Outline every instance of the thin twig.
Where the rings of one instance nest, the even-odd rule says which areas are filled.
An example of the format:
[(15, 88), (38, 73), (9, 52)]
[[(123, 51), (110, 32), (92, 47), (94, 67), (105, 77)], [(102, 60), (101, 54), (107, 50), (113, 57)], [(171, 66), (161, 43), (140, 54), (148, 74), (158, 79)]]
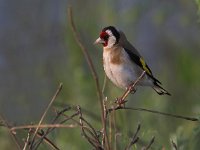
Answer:
[(38, 126), (35, 131), (33, 135), (32, 142), (31, 143), (31, 148), (34, 148), (32, 146), (33, 146), (36, 135), (39, 129), (39, 127), (42, 123), (49, 109), (55, 100), (62, 88), (62, 84), (61, 82), (56, 92), (48, 105), (43, 114), (38, 124)]
[(172, 145), (175, 150), (178, 150), (178, 148), (176, 144), (172, 139), (171, 141)]
[[(30, 127), (28, 133), (26, 140), (25, 141), (25, 142), (23, 150), (26, 150), (28, 145), (29, 145), (30, 138), (30, 134), (32, 129)], [(11, 128), (11, 130), (12, 130), (12, 129)]]
[[(94, 134), (96, 139), (98, 140), (99, 137), (96, 131), (92, 125), (86, 120), (82, 117), (81, 119), (89, 126), (91, 131), (93, 131), (93, 135)], [(99, 143), (100, 143), (100, 142), (99, 141)]]
[(116, 113), (114, 112), (111, 116), (113, 123), (113, 129), (115, 134), (114, 135), (114, 150), (117, 150), (117, 139), (115, 135), (117, 133), (117, 129), (116, 125), (117, 127), (116, 122)]
[(113, 139), (112, 140), (113, 130), (113, 125), (112, 121), (113, 117), (113, 115), (112, 113), (108, 119), (109, 125), (108, 123), (109, 130), (108, 128), (109, 133), (108, 131), (109, 135), (108, 133), (109, 139), (108, 137), (109, 141), (110, 149), (114, 149), (111, 147), (113, 147), (112, 143)]
[(102, 93), (103, 95), (106, 87), (107, 79), (107, 78), (106, 74), (104, 74), (104, 77), (102, 89)]
[(104, 99), (103, 102), (103, 112), (104, 110), (103, 114), (105, 115), (103, 117), (104, 121), (103, 119), (105, 126), (103, 127), (102, 134), (102, 144), (104, 147), (104, 143), (106, 148), (108, 150), (110, 150), (110, 146), (108, 137), (107, 132), (106, 120), (107, 122), (106, 118), (107, 120), (107, 112), (106, 99)]
[(147, 109), (143, 108), (135, 107), (122, 107), (118, 106), (118, 107), (108, 109), (108, 113), (113, 112), (111, 111), (122, 110), (128, 110), (139, 111), (148, 112), (160, 115), (172, 117), (186, 120), (191, 121), (199, 121), (199, 119), (192, 117), (190, 117), (178, 115), (167, 113), (154, 110)]
[[(92, 118), (92, 119), (97, 121), (101, 121), (101, 118), (97, 115), (95, 113), (83, 108), (81, 108), (83, 114), (87, 115)], [(70, 109), (68, 110), (73, 110), (77, 111), (77, 110), (76, 106), (71, 105), (62, 103), (59, 102), (58, 104), (58, 102), (54, 105), (57, 107), (61, 107), (62, 109), (64, 105), (65, 106), (68, 105), (66, 106)]]
[(128, 145), (125, 149), (125, 150), (129, 150), (139, 139), (139, 137), (137, 136), (141, 126), (139, 125), (141, 124), (138, 124), (137, 129), (135, 133), (131, 139), (130, 143)]
[(11, 131), (13, 131), (21, 129), (25, 129), (38, 128), (36, 127), (43, 128), (74, 128), (79, 126), (76, 124), (40, 124), (39, 127), (37, 123), (36, 125), (29, 125), (19, 126), (13, 127), (12, 126)]
[(95, 81), (97, 90), (98, 96), (100, 100), (102, 109), (103, 111), (103, 105), (101, 101), (102, 99), (102, 94), (100, 88), (98, 77), (98, 76), (95, 69), (91, 58), (88, 52), (88, 51), (82, 43), (80, 37), (78, 33), (75, 25), (73, 20), (72, 9), (70, 6), (68, 9), (68, 14), (71, 27), (72, 31), (73, 31), (74, 37), (77, 43), (80, 47), (83, 53), (88, 64), (93, 77)]
[(152, 137), (152, 138), (148, 145), (141, 150), (148, 150), (152, 145), (154, 143), (155, 137)]
[[(76, 120), (72, 118), (70, 119), (73, 121), (83, 128), (85, 130), (91, 135), (93, 139), (90, 140), (94, 142), (98, 145), (101, 145), (99, 140), (99, 136), (93, 126), (84, 118), (80, 116), (81, 121), (82, 119), (82, 123), (83, 123), (83, 122), (87, 124), (89, 126), (83, 126), (83, 124), (82, 125), (81, 123)], [(63, 116), (69, 118), (67, 115), (63, 114), (62, 113)], [(81, 108), (81, 112), (82, 114), (82, 110)]]
[(118, 137), (119, 137), (123, 134), (119, 133), (115, 133), (115, 145), (114, 150), (117, 150), (118, 147), (117, 143), (118, 145)]
[(103, 148), (102, 148), (100, 143), (96, 143), (96, 140), (88, 136), (85, 131), (82, 118), (83, 118), (82, 115), (81, 109), (80, 106), (77, 106), (77, 109), (79, 113), (80, 117), (79, 118), (82, 132), (84, 136), (91, 145), (95, 148), (99, 150), (103, 150)]
[(11, 136), (18, 149), (21, 150), (22, 148), (22, 147), (19, 141), (18, 140), (18, 139), (15, 134), (15, 133), (10, 130), (10, 126), (3, 116), (1, 114), (0, 117), (3, 122), (3, 125), (8, 129)]
[[(48, 128), (41, 138), (36, 142), (35, 143), (35, 147), (34, 145), (35, 148), (39, 147), (39, 146), (45, 137), (56, 128), (54, 127), (50, 128)], [(68, 108), (65, 108), (59, 112), (57, 114), (55, 118), (53, 119), (52, 124), (54, 124), (60, 116), (64, 114), (64, 112), (68, 111), (70, 108), (71, 107), (66, 107)], [(69, 117), (59, 122), (59, 124), (62, 124), (69, 120), (73, 120), (73, 116), (74, 117), (78, 115), (78, 112), (74, 113), (76, 114), (73, 114)]]
[[(73, 20), (72, 9), (70, 6), (68, 9), (68, 14), (69, 20), (74, 37), (77, 43), (80, 47), (84, 55), (89, 67), (96, 85), (97, 93), (98, 96), (101, 109), (101, 119), (104, 131), (104, 134), (107, 134), (106, 127), (106, 122), (104, 122), (104, 112), (103, 105), (102, 90), (101, 92), (98, 76), (95, 69), (91, 58), (88, 52), (88, 51), (82, 43), (79, 35), (76, 29), (76, 27)], [(108, 150), (109, 150), (109, 145), (108, 140), (106, 135), (105, 142)]]
[[(43, 137), (43, 133), (40, 133), (38, 131), (36, 136), (41, 139), (42, 138), (46, 144), (49, 144), (47, 145), (51, 146), (51, 148), (55, 150), (59, 150), (59, 149), (51, 140), (46, 137)], [(37, 148), (38, 147), (34, 148), (37, 149)], [(32, 132), (32, 131), (31, 130), (31, 132)]]

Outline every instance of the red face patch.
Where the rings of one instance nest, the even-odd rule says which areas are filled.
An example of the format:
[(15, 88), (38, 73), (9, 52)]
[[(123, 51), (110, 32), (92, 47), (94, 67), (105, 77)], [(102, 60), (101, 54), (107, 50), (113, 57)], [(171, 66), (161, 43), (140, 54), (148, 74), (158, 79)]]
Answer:
[(104, 40), (105, 43), (103, 43), (104, 48), (106, 45), (107, 47), (109, 37), (108, 33), (107, 33), (103, 31), (103, 32), (100, 33), (100, 37), (103, 41)]

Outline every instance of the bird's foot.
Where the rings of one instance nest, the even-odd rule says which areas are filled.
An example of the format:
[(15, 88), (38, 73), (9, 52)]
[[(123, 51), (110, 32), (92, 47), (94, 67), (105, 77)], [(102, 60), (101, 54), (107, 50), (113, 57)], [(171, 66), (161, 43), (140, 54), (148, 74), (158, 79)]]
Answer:
[(136, 91), (136, 89), (132, 84), (130, 85), (125, 89), (129, 91), (130, 91), (131, 94), (134, 94)]
[(136, 89), (134, 89), (129, 93), (131, 94), (135, 94), (136, 93)]
[(125, 107), (125, 102), (126, 104), (127, 100), (121, 98), (117, 98), (115, 102), (117, 105), (118, 103), (118, 107)]

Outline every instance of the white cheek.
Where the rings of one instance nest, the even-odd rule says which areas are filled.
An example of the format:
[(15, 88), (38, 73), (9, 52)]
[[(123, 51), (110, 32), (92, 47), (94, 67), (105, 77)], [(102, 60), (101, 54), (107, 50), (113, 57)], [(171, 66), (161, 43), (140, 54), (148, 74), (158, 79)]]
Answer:
[(104, 48), (111, 48), (116, 42), (116, 38), (114, 36), (110, 36), (112, 37), (109, 37), (107, 46)]

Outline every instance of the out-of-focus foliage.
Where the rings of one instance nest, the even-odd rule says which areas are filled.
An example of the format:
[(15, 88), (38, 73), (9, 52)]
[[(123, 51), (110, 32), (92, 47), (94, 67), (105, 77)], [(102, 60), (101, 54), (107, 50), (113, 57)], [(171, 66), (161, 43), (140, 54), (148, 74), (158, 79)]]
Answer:
[[(139, 88), (135, 95), (129, 97), (128, 106), (135, 106), (158, 110), (171, 113), (189, 116), (199, 116), (200, 112), (200, 71), (199, 67), (200, 61), (200, 31), (198, 19), (198, 10), (200, 1), (196, 0), (197, 6), (194, 1), (184, 0), (163, 1), (157, 0), (104, 0), (100, 1), (86, 0), (71, 0), (67, 1), (43, 0), (34, 0), (30, 1), (24, 0), (1, 0), (0, 5), (0, 89), (0, 113), (4, 115), (10, 123), (23, 124), (27, 124), (31, 122), (37, 122), (59, 83), (63, 81), (64, 87), (56, 103), (77, 104), (91, 112), (99, 116), (100, 109), (95, 90), (95, 85), (88, 67), (83, 55), (73, 37), (67, 18), (67, 7), (71, 4), (74, 14), (74, 19), (83, 42), (88, 49), (98, 73), (101, 85), (102, 87), (104, 74), (102, 64), (102, 50), (101, 46), (94, 46), (93, 43), (98, 36), (100, 30), (107, 25), (114, 25), (125, 32), (130, 42), (134, 44), (144, 57), (157, 78), (163, 83), (163, 86), (173, 95), (170, 97), (157, 95), (151, 88)], [(158, 116), (143, 112), (136, 112), (124, 111), (117, 113), (116, 121), (122, 134), (121, 139), (121, 143), (118, 144), (121, 149), (125, 146), (129, 137), (136, 127), (139, 121), (142, 126), (142, 132), (139, 134), (144, 141), (149, 141), (153, 135), (157, 138), (152, 149), (171, 148), (170, 140), (173, 139), (177, 144), (180, 149), (184, 149), (199, 150), (200, 129), (197, 123), (190, 122), (172, 118)], [(63, 130), (57, 130), (51, 138), (63, 149), (91, 149), (89, 145), (81, 135), (79, 129), (75, 129)], [(123, 92), (108, 81), (105, 91), (105, 95), (110, 103)], [(6, 130), (0, 128), (0, 149), (10, 149), (13, 144)], [(98, 119), (88, 116), (87, 118), (97, 129), (101, 130), (101, 125)]]
[(198, 8), (198, 15), (200, 15), (200, 0), (196, 0), (196, 1)]

